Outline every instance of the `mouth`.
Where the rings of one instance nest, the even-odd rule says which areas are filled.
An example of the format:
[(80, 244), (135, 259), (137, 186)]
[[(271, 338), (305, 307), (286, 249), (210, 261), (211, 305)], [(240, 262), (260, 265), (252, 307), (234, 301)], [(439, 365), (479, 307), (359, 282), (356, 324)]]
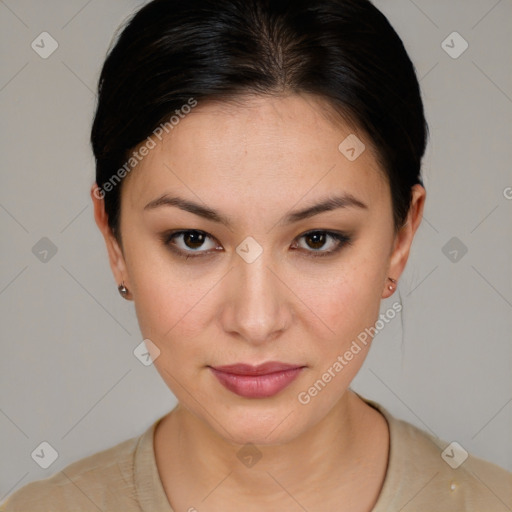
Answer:
[(242, 363), (224, 366), (208, 367), (213, 374), (222, 385), (230, 391), (240, 396), (247, 398), (266, 398), (271, 397), (279, 393), (294, 381), (305, 367), (305, 366), (289, 364), (278, 362), (270, 362), (255, 366)]

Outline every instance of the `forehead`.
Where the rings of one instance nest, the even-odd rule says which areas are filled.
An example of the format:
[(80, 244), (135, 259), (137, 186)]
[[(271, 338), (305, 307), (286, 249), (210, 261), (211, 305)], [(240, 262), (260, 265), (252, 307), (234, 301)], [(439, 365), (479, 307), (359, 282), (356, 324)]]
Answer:
[[(156, 145), (129, 175), (122, 191), (133, 207), (140, 207), (140, 203), (168, 191), (182, 191), (190, 197), (215, 197), (224, 202), (257, 200), (260, 204), (277, 205), (285, 198), (296, 202), (302, 197), (314, 197), (334, 190), (351, 193), (368, 203), (375, 203), (387, 192), (387, 181), (378, 163), (371, 142), (365, 134), (340, 118), (329, 114), (328, 105), (312, 96), (291, 95), (278, 97), (264, 96), (249, 96), (226, 102), (200, 102), (189, 114), (181, 116), (178, 123), (160, 140), (154, 138)], [(364, 151), (354, 160), (352, 146), (358, 152), (364, 147)]]

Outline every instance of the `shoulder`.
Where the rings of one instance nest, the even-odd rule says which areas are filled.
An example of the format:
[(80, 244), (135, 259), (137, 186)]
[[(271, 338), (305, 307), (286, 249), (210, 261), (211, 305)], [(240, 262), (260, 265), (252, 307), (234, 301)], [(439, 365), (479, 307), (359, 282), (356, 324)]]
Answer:
[(447, 442), (407, 422), (394, 417), (379, 404), (365, 400), (370, 405), (378, 409), (387, 420), (390, 432), (390, 449), (388, 470), (381, 493), (374, 512), (393, 509), (419, 512), (435, 510), (439, 512), (458, 510), (473, 512), (484, 510), (488, 512), (505, 512), (511, 510), (512, 500), (512, 473), (494, 464), (469, 454), (458, 442)]
[(137, 503), (134, 484), (133, 469), (135, 452), (142, 436), (129, 439), (107, 449), (81, 459), (69, 465), (51, 477), (29, 483), (12, 494), (0, 506), (0, 512), (46, 512), (50, 510), (54, 512), (62, 511), (109, 510), (122, 510), (127, 511), (140, 509), (133, 507)]

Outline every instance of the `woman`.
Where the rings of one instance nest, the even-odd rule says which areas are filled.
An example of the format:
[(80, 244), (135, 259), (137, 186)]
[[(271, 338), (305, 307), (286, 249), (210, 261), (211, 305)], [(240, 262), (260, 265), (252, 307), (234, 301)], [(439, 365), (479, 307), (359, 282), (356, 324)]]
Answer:
[(420, 174), (427, 130), (417, 78), (402, 43), (384, 16), (367, 0), (154, 0), (142, 8), (124, 28), (104, 64), (99, 83), (97, 109), (91, 136), (96, 162), (96, 182), (91, 190), (96, 222), (104, 237), (113, 273), (125, 300), (133, 300), (149, 358), (177, 398), (179, 404), (141, 435), (79, 461), (48, 479), (31, 483), (16, 492), (0, 510), (206, 511), (317, 510), (363, 512), (449, 510), (510, 511), (512, 475), (497, 466), (470, 456), (459, 445), (440, 442), (349, 389), (369, 350), (379, 324), (402, 307), (396, 301), (380, 319), (380, 302), (393, 295), (421, 220), (426, 194)]

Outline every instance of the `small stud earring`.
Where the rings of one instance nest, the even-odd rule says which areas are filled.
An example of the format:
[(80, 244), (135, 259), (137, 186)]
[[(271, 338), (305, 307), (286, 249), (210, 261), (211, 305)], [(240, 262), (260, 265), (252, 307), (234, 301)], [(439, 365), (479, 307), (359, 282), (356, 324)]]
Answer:
[(390, 280), (392, 284), (391, 283), (388, 287), (388, 289), (391, 291), (393, 291), (395, 286), (396, 286), (396, 280), (390, 277), (388, 277), (388, 280)]
[(128, 296), (129, 292), (125, 285), (124, 286), (124, 281), (118, 286), (118, 290), (120, 294), (123, 298), (128, 299)]

